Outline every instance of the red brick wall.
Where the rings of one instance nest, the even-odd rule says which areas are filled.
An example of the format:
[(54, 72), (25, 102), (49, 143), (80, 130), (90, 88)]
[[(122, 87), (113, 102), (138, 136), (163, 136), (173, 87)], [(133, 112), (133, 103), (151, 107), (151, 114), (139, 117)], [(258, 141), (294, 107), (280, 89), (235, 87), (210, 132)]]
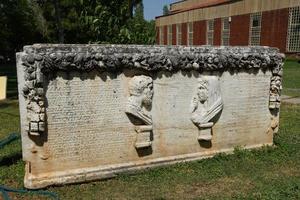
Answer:
[(164, 26), (164, 30), (163, 28), (164, 34), (163, 32), (164, 36), (164, 39), (163, 44), (166, 45), (167, 45), (168, 39), (168, 35), (167, 26)]
[(201, 28), (199, 22), (200, 21), (196, 21), (194, 22), (193, 23), (193, 45), (199, 45), (199, 41), (200, 33), (199, 35), (200, 29)]
[(214, 40), (213, 44), (216, 45), (221, 45), (221, 18), (218, 18), (214, 20)]
[(287, 36), (288, 24), (289, 11), (286, 7), (286, 9), (282, 9), (270, 11), (267, 11), (262, 13), (261, 32), (261, 45), (265, 46), (278, 47), (282, 53), (286, 51), (286, 40)]
[(193, 34), (194, 34), (193, 37), (193, 44), (196, 45), (205, 45), (206, 43), (206, 21), (204, 20), (200, 21), (198, 21), (194, 22), (193, 27), (194, 25)]
[(156, 27), (156, 44), (159, 44), (160, 35), (159, 34), (159, 27)]
[(205, 20), (201, 21), (200, 22), (201, 26), (200, 35), (200, 42), (198, 42), (202, 45), (206, 45), (206, 39), (207, 25), (207, 21)]
[(231, 16), (230, 29), (230, 45), (237, 46), (243, 46), (248, 45), (249, 41), (249, 32), (250, 18), (250, 14), (247, 14), (243, 15)]
[(182, 45), (187, 45), (187, 23), (182, 23)]
[(176, 45), (176, 37), (177, 39), (176, 30), (176, 24), (173, 24), (172, 27), (172, 45)]

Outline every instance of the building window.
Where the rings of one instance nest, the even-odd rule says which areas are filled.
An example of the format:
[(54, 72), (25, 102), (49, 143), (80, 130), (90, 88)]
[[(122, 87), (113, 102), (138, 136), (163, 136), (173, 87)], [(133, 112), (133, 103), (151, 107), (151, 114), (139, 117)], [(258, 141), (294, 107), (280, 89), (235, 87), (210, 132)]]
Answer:
[(229, 45), (230, 33), (230, 27), (229, 18), (223, 18), (222, 21), (222, 29), (221, 44), (225, 46), (228, 46)]
[(193, 23), (191, 22), (189, 23), (188, 24), (188, 45), (193, 45)]
[(168, 45), (172, 45), (172, 25), (169, 25), (167, 29), (168, 33), (168, 39), (167, 43)]
[(164, 27), (163, 26), (159, 28), (159, 44), (162, 45), (164, 44), (164, 30), (163, 29)]
[(181, 45), (182, 43), (182, 25), (181, 24), (177, 24), (176, 27), (176, 43), (177, 45)]
[(207, 23), (207, 45), (213, 45), (213, 41), (214, 29), (214, 20), (208, 20)]
[(287, 51), (290, 52), (300, 52), (300, 7), (289, 8), (289, 17), (288, 32)]
[(250, 33), (249, 44), (252, 46), (260, 45), (261, 26), (261, 13), (254, 13), (250, 15)]

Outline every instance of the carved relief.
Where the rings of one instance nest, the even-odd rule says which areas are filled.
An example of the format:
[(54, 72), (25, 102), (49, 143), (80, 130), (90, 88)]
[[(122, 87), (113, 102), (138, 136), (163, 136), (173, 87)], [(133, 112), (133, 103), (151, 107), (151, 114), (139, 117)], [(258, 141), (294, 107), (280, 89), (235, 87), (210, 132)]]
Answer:
[(127, 114), (132, 123), (136, 125), (135, 129), (137, 133), (137, 137), (135, 145), (136, 148), (141, 148), (150, 147), (152, 143), (151, 144), (152, 124), (152, 118), (150, 112), (152, 104), (153, 90), (153, 81), (151, 77), (143, 75), (138, 76), (134, 76), (129, 82), (129, 92), (130, 96), (129, 96), (127, 105), (125, 113)]
[(37, 56), (35, 57), (30, 56), (26, 56), (22, 59), (24, 67), (26, 65), (25, 72), (25, 83), (23, 89), (23, 94), (27, 100), (27, 109), (28, 113), (27, 117), (28, 123), (26, 126), (26, 130), (30, 135), (35, 136), (40, 136), (45, 130), (45, 123), (46, 125), (45, 118), (44, 98), (43, 79), (43, 75), (41, 72), (41, 66), (40, 64), (41, 58)]
[(280, 98), (282, 87), (282, 76), (283, 70), (282, 72), (283, 67), (283, 63), (282, 62), (278, 62), (276, 66), (274, 67), (272, 71), (273, 77), (271, 78), (270, 89), (270, 97), (269, 108), (273, 110), (275, 109), (279, 109), (280, 107), (280, 102), (281, 102)]
[(221, 111), (223, 107), (223, 104), (221, 96), (219, 81), (217, 77), (213, 77), (203, 77), (199, 79), (197, 91), (191, 102), (191, 114), (192, 112), (191, 120), (199, 129), (198, 141), (211, 141), (212, 137), (212, 128), (215, 123), (214, 119)]
[(45, 46), (37, 44), (25, 47), (21, 57), (24, 68), (24, 78), (25, 82), (23, 92), (27, 105), (27, 109), (28, 117), (26, 125), (26, 131), (31, 135), (41, 136), (47, 128), (46, 115), (44, 105), (44, 99), (43, 76), (61, 70), (74, 70), (82, 72), (88, 72), (93, 70), (114, 72), (120, 71), (124, 68), (129, 68), (142, 69), (148, 71), (156, 71), (160, 70), (175, 71), (179, 70), (188, 71), (192, 70), (201, 71), (217, 71), (243, 69), (260, 69), (264, 70), (271, 69), (273, 73), (270, 90), (270, 102), (269, 106), (270, 110), (278, 110), (280, 103), (280, 97), (282, 70), (284, 55), (279, 53), (277, 49), (273, 48), (259, 47), (224, 47), (220, 48), (212, 47), (174, 47), (172, 51), (166, 52), (166, 49), (161, 47), (137, 46), (96, 46), (84, 45), (80, 46), (68, 45), (57, 45)]
[[(219, 152), (230, 151), (230, 147), (245, 144), (247, 148), (271, 144), (273, 135), (279, 128), (279, 112), (283, 57), (277, 49), (265, 47), (184, 47), (98, 45), (35, 45), (24, 47), (24, 51), (18, 54), (18, 72), (22, 129), (23, 158), (26, 163), (25, 187), (34, 189), (54, 184), (61, 184), (112, 177), (122, 172), (202, 158)], [(148, 73), (156, 77), (154, 85), (150, 76), (136, 76), (129, 78), (130, 84), (126, 84), (126, 76), (136, 72)], [(234, 91), (235, 85), (229, 86), (236, 72), (238, 80), (233, 83), (241, 83), (242, 97)], [(196, 136), (199, 131), (199, 145), (208, 147), (212, 138), (215, 145), (213, 150), (199, 151)], [(225, 90), (220, 93), (218, 77), (203, 74), (222, 74), (220, 84)], [(128, 94), (124, 100), (124, 85), (131, 85)], [(73, 74), (70, 79), (56, 74)], [(149, 84), (142, 89), (145, 79), (150, 79)], [(198, 83), (193, 80), (198, 75), (202, 76)], [(223, 134), (218, 137), (213, 133), (220, 130)], [(269, 106), (271, 116), (266, 111), (265, 106)], [(251, 95), (259, 88), (259, 95)], [(155, 146), (151, 144), (155, 133)], [(153, 84), (155, 88), (155, 98), (153, 94)], [(247, 91), (248, 87), (253, 87), (251, 91)], [(139, 158), (151, 154), (148, 158)], [(246, 137), (253, 132), (253, 137)], [(191, 110), (185, 109), (191, 105)], [(77, 102), (73, 105), (73, 98)], [(264, 134), (268, 127), (268, 134)], [(266, 72), (263, 76), (260, 72)]]

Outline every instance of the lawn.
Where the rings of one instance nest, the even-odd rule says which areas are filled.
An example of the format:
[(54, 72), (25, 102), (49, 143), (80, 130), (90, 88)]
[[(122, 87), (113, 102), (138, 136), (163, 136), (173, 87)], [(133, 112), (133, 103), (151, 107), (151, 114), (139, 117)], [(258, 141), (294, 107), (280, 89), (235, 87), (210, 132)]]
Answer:
[[(116, 178), (107, 180), (81, 184), (68, 185), (60, 187), (49, 187), (47, 190), (58, 194), (61, 199), (300, 199), (300, 105), (287, 104), (283, 103), (281, 108), (280, 123), (280, 129), (274, 138), (275, 147), (265, 147), (254, 150), (248, 150), (236, 149), (233, 155), (220, 154), (212, 158), (188, 163), (181, 163), (166, 167), (157, 168), (140, 172), (134, 175), (130, 175), (124, 174)], [(16, 140), (0, 150), (0, 185), (4, 185), (15, 188), (23, 188), (24, 164), (21, 157), (21, 140)], [(11, 132), (19, 132), (19, 123), (18, 100), (0, 101), (0, 140), (4, 138)], [(300, 88), (299, 82), (300, 78), (299, 64), (293, 61), (286, 61), (284, 76), (284, 88)], [(23, 195), (9, 194), (15, 199), (51, 199), (38, 195), (33, 195), (29, 194)], [(11, 81), (9, 87), (13, 87), (13, 81)], [(292, 95), (298, 95), (293, 91)]]
[(286, 95), (294, 97), (300, 97), (300, 63), (296, 62), (296, 61), (291, 59), (287, 59), (285, 62), (283, 74), (283, 94)]

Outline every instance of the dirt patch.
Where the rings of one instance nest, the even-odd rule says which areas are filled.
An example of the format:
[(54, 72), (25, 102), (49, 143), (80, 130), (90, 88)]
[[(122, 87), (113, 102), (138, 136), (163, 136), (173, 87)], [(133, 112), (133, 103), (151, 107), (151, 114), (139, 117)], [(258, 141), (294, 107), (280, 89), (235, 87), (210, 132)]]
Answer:
[(294, 104), (300, 104), (300, 97), (293, 97), (284, 95), (283, 94), (281, 98), (283, 102)]

